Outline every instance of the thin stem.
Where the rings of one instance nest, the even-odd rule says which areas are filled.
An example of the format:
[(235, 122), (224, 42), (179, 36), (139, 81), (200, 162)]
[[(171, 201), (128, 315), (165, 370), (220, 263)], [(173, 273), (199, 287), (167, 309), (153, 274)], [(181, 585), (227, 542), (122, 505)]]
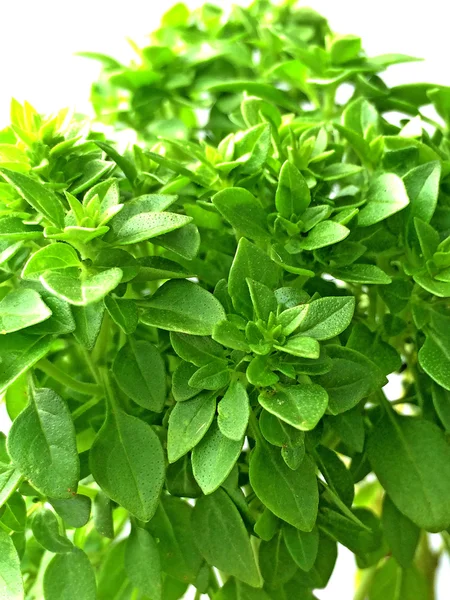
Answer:
[(88, 401), (75, 410), (72, 414), (72, 420), (74, 421), (85, 413), (98, 403), (101, 399), (101, 397), (97, 396)]
[(369, 591), (374, 577), (377, 569), (377, 564), (371, 567), (362, 571), (361, 580), (357, 590), (354, 596), (353, 600), (366, 600)]
[(75, 379), (66, 373), (48, 360), (44, 358), (39, 361), (36, 365), (40, 370), (63, 385), (82, 394), (90, 396), (97, 396), (102, 394), (102, 390), (101, 387), (95, 384), (82, 382)]

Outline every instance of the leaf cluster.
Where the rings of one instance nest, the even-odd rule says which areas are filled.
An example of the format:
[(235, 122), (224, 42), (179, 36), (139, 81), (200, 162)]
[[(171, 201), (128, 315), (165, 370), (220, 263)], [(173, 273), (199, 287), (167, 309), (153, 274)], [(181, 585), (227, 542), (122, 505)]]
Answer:
[[(99, 120), (114, 126), (109, 137), (67, 110), (46, 119), (27, 103), (11, 102), (11, 125), (0, 133), (0, 389), (12, 424), (8, 436), (0, 436), (0, 597), (54, 600), (178, 600), (191, 585), (214, 600), (308, 600), (329, 582), (340, 543), (354, 553), (359, 569), (368, 571), (359, 597), (427, 600), (432, 582), (427, 532), (440, 533), (447, 546), (450, 523), (450, 164), (450, 89), (425, 83), (387, 87), (380, 74), (390, 65), (415, 60), (403, 55), (366, 56), (358, 36), (333, 34), (323, 16), (287, 1), (277, 6), (260, 0), (227, 16), (210, 3), (191, 13), (182, 3), (169, 10), (134, 64), (122, 65), (109, 56), (86, 54), (103, 62), (103, 73), (91, 96)], [(136, 130), (138, 143), (124, 150), (116, 141), (121, 128)], [(387, 396), (387, 379), (401, 381), (396, 397)], [(422, 110), (431, 104), (440, 122), (431, 121)], [(394, 124), (392, 110), (402, 115)]]

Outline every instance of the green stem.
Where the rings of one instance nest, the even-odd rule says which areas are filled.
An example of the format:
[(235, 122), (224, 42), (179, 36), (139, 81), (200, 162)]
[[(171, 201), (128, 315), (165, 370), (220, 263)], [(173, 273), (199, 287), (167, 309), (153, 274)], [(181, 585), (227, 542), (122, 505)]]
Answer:
[(97, 404), (101, 399), (101, 397), (97, 396), (88, 401), (75, 410), (72, 414), (72, 420), (74, 421), (81, 416), (91, 408)]
[(374, 577), (377, 569), (377, 564), (371, 567), (362, 571), (361, 580), (357, 590), (354, 596), (353, 600), (366, 600)]
[(101, 387), (95, 384), (82, 382), (75, 379), (56, 366), (48, 360), (44, 358), (39, 361), (36, 365), (40, 370), (63, 385), (82, 394), (90, 396), (97, 396), (102, 394), (102, 390)]

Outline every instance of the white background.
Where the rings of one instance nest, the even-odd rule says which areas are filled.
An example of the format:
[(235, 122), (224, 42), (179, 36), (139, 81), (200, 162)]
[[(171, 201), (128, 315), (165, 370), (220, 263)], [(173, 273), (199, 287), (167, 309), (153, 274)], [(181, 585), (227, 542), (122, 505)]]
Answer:
[[(28, 100), (39, 112), (48, 113), (69, 105), (86, 114), (91, 114), (89, 102), (90, 83), (99, 75), (98, 63), (74, 56), (76, 51), (89, 51), (106, 53), (125, 61), (133, 58), (133, 52), (126, 40), (126, 36), (141, 44), (146, 44), (146, 34), (158, 25), (161, 14), (173, 3), (162, 0), (75, 0), (0, 0), (0, 129), (8, 124), (10, 98), (14, 95), (19, 101)], [(353, 33), (361, 36), (368, 55), (396, 52), (422, 57), (426, 61), (391, 67), (385, 78), (388, 84), (418, 81), (430, 81), (450, 86), (450, 39), (448, 2), (444, 0), (411, 1), (405, 0), (313, 0), (305, 3), (325, 15), (337, 33)], [(340, 551), (338, 564), (327, 590), (316, 594), (322, 600), (351, 600), (354, 588), (354, 558), (345, 548)], [(440, 574), (438, 600), (449, 598), (448, 559)], [(186, 1), (187, 6), (197, 6), (201, 4), (200, 0)], [(215, 1), (223, 6), (230, 6), (230, 0)]]

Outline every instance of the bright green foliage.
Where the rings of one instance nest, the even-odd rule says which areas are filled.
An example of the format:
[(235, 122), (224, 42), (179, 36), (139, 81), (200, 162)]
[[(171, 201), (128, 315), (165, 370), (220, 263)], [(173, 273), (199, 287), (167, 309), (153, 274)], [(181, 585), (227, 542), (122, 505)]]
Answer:
[[(387, 87), (382, 72), (391, 65), (416, 60), (397, 53), (368, 58), (357, 35), (334, 35), (323, 17), (290, 1), (254, 0), (248, 8), (234, 7), (229, 14), (209, 3), (192, 12), (182, 3), (171, 7), (130, 66), (102, 54), (85, 54), (101, 62), (103, 71), (91, 94), (98, 121), (108, 125), (109, 137), (64, 110), (46, 119), (26, 103), (11, 102), (11, 125), (0, 132), (0, 394), (12, 423), (7, 436), (0, 434), (0, 598), (7, 600), (179, 600), (191, 585), (214, 600), (313, 600), (314, 590), (326, 587), (336, 562), (338, 542), (354, 553), (362, 576), (359, 599), (430, 599), (435, 559), (428, 547), (427, 532), (440, 533), (448, 550), (450, 525), (450, 141), (450, 91), (430, 83)], [(138, 143), (125, 149), (116, 133), (133, 129)], [(395, 398), (385, 387), (389, 379), (402, 381)], [(430, 104), (443, 121), (428, 118)], [(348, 101), (338, 101), (344, 89), (351, 92)]]

